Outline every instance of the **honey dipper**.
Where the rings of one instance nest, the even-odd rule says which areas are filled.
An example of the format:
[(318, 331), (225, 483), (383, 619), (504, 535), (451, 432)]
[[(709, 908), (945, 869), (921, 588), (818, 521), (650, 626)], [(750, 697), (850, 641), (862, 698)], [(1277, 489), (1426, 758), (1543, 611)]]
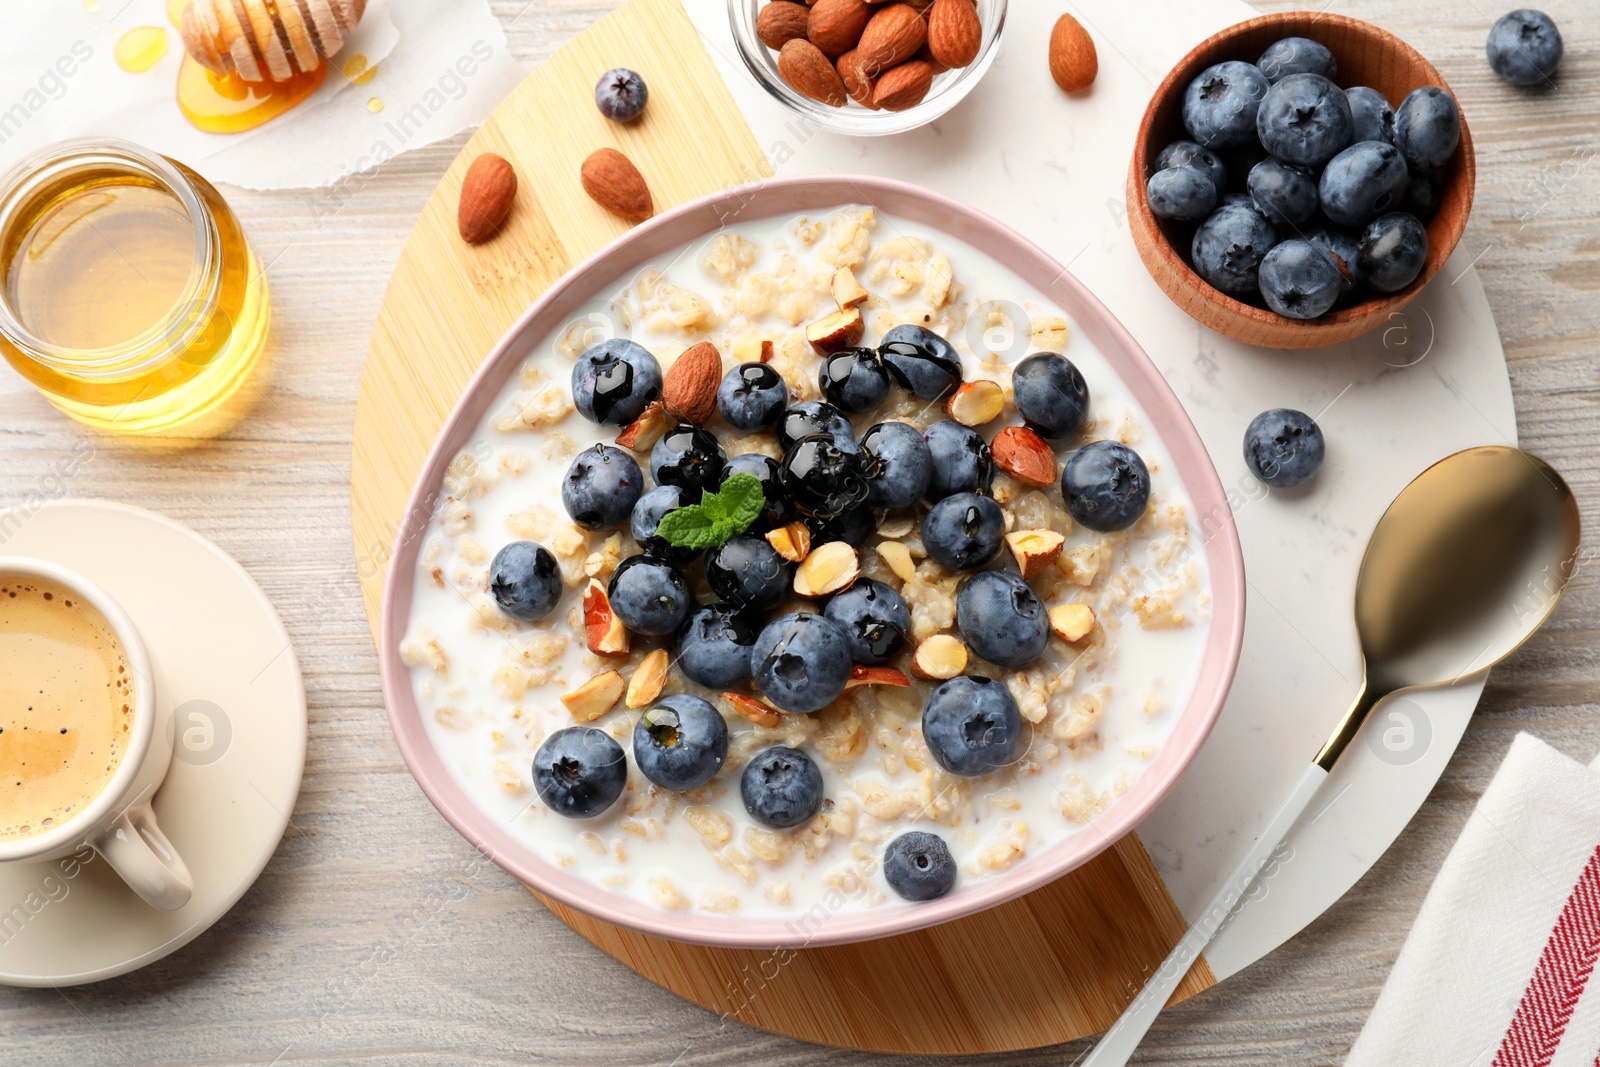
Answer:
[(234, 74), (246, 82), (280, 82), (318, 70), (325, 58), (336, 53), (363, 16), (366, 0), (188, 0), (181, 15), (180, 30), (187, 52), (199, 63), (218, 74)]

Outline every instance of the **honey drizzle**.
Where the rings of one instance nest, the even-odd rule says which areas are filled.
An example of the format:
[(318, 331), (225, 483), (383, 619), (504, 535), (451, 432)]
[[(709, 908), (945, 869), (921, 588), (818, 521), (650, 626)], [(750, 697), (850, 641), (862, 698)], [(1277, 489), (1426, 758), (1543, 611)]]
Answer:
[(321, 85), (327, 73), (327, 63), (307, 74), (296, 74), (286, 82), (249, 83), (234, 74), (220, 75), (207, 69), (186, 54), (180, 68), (177, 86), (177, 103), (189, 122), (203, 131), (222, 134), (237, 133), (258, 127), (301, 103)]

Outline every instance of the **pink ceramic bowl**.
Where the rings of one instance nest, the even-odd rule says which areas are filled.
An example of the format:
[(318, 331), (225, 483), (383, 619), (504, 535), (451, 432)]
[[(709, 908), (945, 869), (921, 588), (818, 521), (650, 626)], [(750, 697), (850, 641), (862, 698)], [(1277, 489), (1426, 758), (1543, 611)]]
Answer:
[[(573, 269), (520, 318), (486, 359), (452, 412), (421, 472), (397, 535), (382, 611), (380, 655), (389, 718), (401, 752), (425, 793), (450, 823), (495, 863), (537, 891), (609, 923), (662, 938), (735, 948), (838, 944), (885, 937), (952, 920), (1008, 901), (1052, 881), (1087, 862), (1138, 825), (1167, 794), (1203, 744), (1223, 706), (1240, 655), (1245, 603), (1242, 552), (1224, 491), (1203, 444), (1175, 394), (1130, 334), (1083, 285), (1052, 257), (1012, 230), (966, 205), (909, 184), (870, 177), (828, 176), (776, 180), (712, 195), (679, 207), (638, 226)], [(417, 559), (446, 467), (471, 438), (502, 386), (539, 344), (567, 324), (587, 301), (626, 282), (646, 264), (731, 223), (810, 213), (862, 203), (963, 240), (1010, 268), (1063, 309), (1113, 365), (1156, 426), (1195, 507), (1212, 588), (1212, 624), (1202, 669), (1167, 743), (1134, 786), (1090, 826), (1028, 858), (1009, 872), (964, 885), (936, 902), (914, 905), (885, 904), (867, 911), (837, 913), (818, 926), (789, 919), (669, 913), (616, 893), (542, 860), (472, 801), (452, 777), (429, 739), (398, 647), (408, 626)]]

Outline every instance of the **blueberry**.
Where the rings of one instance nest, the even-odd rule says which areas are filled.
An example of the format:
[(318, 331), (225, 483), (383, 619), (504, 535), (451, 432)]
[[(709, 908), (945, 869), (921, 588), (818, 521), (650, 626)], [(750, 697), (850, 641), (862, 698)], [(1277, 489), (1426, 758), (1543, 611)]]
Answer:
[(868, 492), (867, 502), (872, 506), (884, 508), (905, 508), (913, 506), (925, 493), (933, 474), (933, 459), (922, 433), (906, 422), (888, 421), (871, 426), (861, 437), (859, 442)]
[(824, 519), (808, 516), (801, 520), (810, 531), (813, 545), (819, 545), (834, 541), (844, 542), (858, 549), (876, 530), (878, 524), (872, 508), (864, 505), (831, 518)]
[(1044, 606), (1032, 589), (1020, 576), (1006, 571), (988, 570), (975, 573), (962, 582), (957, 593), (957, 625), (970, 648), (981, 657), (1000, 666), (1018, 669), (1027, 667), (1041, 656), (1049, 639), (1048, 619)]
[(1215, 187), (1219, 198), (1226, 191), (1228, 180), (1228, 172), (1221, 158), (1214, 152), (1192, 141), (1180, 140), (1167, 145), (1156, 157), (1153, 166), (1155, 172), (1174, 167), (1191, 166), (1201, 170), (1210, 180)]
[(562, 591), (562, 576), (556, 560), (545, 547), (530, 541), (517, 541), (506, 545), (494, 557), (489, 570), (489, 588), (501, 612), (512, 618), (524, 621), (534, 621), (545, 617), (554, 609)]
[(1268, 485), (1279, 488), (1290, 488), (1303, 484), (1316, 474), (1324, 459), (1325, 448), (1323, 436), (1316, 422), (1300, 411), (1289, 409), (1275, 409), (1261, 413), (1250, 424), (1244, 437), (1244, 458), (1253, 474)]
[(760, 633), (750, 653), (751, 671), (754, 682), (772, 704), (783, 711), (795, 713), (813, 713), (833, 702), (845, 689), (852, 667), (849, 636), (838, 624), (818, 614), (794, 613), (774, 619)]
[(777, 423), (784, 413), (788, 400), (787, 385), (781, 375), (771, 366), (757, 362), (746, 362), (729, 369), (718, 387), (717, 399), (719, 410), (725, 421), (737, 429), (748, 431), (763, 429)]
[(1324, 225), (1310, 232), (1306, 237), (1312, 244), (1322, 250), (1333, 262), (1340, 275), (1340, 295), (1335, 304), (1336, 308), (1351, 302), (1360, 294), (1361, 284), (1356, 273), (1356, 267), (1360, 233), (1356, 231), (1329, 225)]
[(830, 404), (819, 401), (807, 401), (789, 408), (777, 423), (776, 433), (780, 447), (786, 452), (801, 439), (818, 434), (829, 434), (843, 450), (853, 452), (858, 450), (854, 436), (854, 427), (844, 413)]
[(1443, 189), (1439, 182), (1431, 178), (1413, 176), (1408, 183), (1405, 195), (1402, 199), (1399, 209), (1425, 222), (1432, 218), (1438, 209), (1443, 197)]
[(928, 329), (911, 323), (892, 328), (884, 337), (879, 349), (880, 357), (886, 369), (896, 382), (922, 399), (932, 401), (943, 399), (962, 384), (962, 367), (960, 357), (951, 343)]
[(1262, 145), (1275, 157), (1285, 162), (1314, 168), (1322, 166), (1350, 144), (1353, 125), (1351, 109), (1344, 92), (1329, 79), (1319, 74), (1289, 74), (1272, 86), (1261, 103), (1256, 119), (1256, 129)]
[(1269, 308), (1278, 314), (1297, 320), (1314, 319), (1330, 310), (1340, 296), (1342, 284), (1341, 272), (1330, 256), (1307, 240), (1291, 239), (1280, 243), (1268, 252), (1260, 267), (1260, 290)]
[(1337, 77), (1337, 63), (1329, 49), (1318, 42), (1302, 37), (1288, 37), (1275, 42), (1262, 53), (1256, 64), (1268, 81), (1275, 84), (1287, 76), (1304, 73), (1314, 74), (1331, 80)]
[(845, 349), (823, 357), (819, 365), (819, 388), (830, 403), (846, 413), (859, 414), (875, 410), (887, 398), (890, 388), (890, 380), (876, 349), (859, 347)]
[(678, 631), (695, 605), (687, 581), (677, 569), (664, 561), (640, 554), (624, 560), (617, 566), (609, 583), (608, 593), (612, 609), (628, 629), (636, 633), (651, 636), (666, 636)]
[(759, 823), (773, 829), (790, 829), (807, 822), (820, 810), (823, 798), (822, 776), (815, 763), (804, 752), (785, 746), (775, 746), (759, 753), (746, 764), (741, 776), (741, 797), (748, 813)]
[(631, 533), (642, 551), (675, 565), (685, 565), (700, 556), (700, 550), (674, 546), (655, 535), (662, 517), (677, 508), (696, 501), (685, 498), (697, 494), (687, 494), (677, 486), (660, 486), (643, 495), (635, 505), (630, 518)]
[(618, 68), (606, 72), (598, 81), (595, 92), (596, 106), (605, 117), (620, 122), (630, 122), (638, 118), (645, 108), (648, 98), (648, 92), (645, 82), (636, 72), (623, 68)]
[(928, 556), (951, 570), (970, 570), (988, 563), (998, 555), (1005, 533), (1003, 512), (997, 503), (989, 498), (968, 491), (947, 496), (935, 504), (922, 519), (921, 537)]
[(1425, 85), (1410, 92), (1396, 111), (1394, 144), (1399, 150), (1413, 174), (1427, 176), (1445, 164), (1455, 152), (1460, 140), (1460, 112), (1454, 99), (1445, 89)]
[(1022, 741), (1022, 719), (1018, 705), (1004, 684), (986, 677), (962, 675), (945, 681), (931, 692), (924, 706), (922, 720), (924, 741), (932, 757), (946, 772), (963, 777), (977, 777), (1006, 766), (1016, 757)]
[(1547, 14), (1533, 9), (1517, 9), (1501, 17), (1493, 26), (1487, 40), (1486, 49), (1489, 63), (1495, 73), (1510, 84), (1524, 87), (1537, 85), (1548, 80), (1554, 75), (1563, 55), (1563, 43), (1559, 30)]
[(824, 433), (804, 437), (787, 450), (782, 466), (783, 483), (786, 494), (800, 514), (821, 519), (831, 519), (861, 506), (867, 499), (868, 489), (862, 460), (858, 452), (844, 449), (834, 436)]
[(1388, 143), (1369, 141), (1351, 145), (1329, 162), (1319, 179), (1319, 197), (1323, 212), (1334, 223), (1345, 226), (1363, 226), (1372, 219), (1397, 205), (1404, 193), (1408, 178), (1407, 166), (1399, 150)]
[(1022, 360), (1013, 372), (1013, 393), (1015, 406), (1028, 427), (1047, 440), (1058, 440), (1079, 432), (1086, 418), (1090, 401), (1088, 387), (1081, 373), (1069, 359), (1056, 353), (1037, 353)]
[(1426, 229), (1414, 216), (1401, 212), (1392, 212), (1375, 220), (1362, 232), (1357, 257), (1357, 273), (1364, 282), (1375, 290), (1386, 293), (1395, 292), (1411, 284), (1421, 272), (1427, 258), (1428, 244)]
[(1146, 191), (1151, 212), (1161, 218), (1183, 221), (1194, 221), (1205, 217), (1215, 206), (1218, 195), (1217, 188), (1203, 171), (1190, 165), (1159, 170), (1148, 179)]
[(697, 426), (681, 424), (668, 431), (652, 448), (650, 459), (651, 474), (658, 485), (672, 485), (698, 493), (705, 490), (715, 490), (720, 486), (726, 461), (722, 448), (713, 434)]
[(1116, 441), (1099, 441), (1088, 445), (1074, 453), (1066, 464), (1061, 481), (1063, 497), (1075, 520), (1089, 529), (1099, 532), (1113, 532), (1129, 528), (1144, 514), (1150, 493), (1150, 481), (1148, 471), (1141, 457), (1132, 449)]
[(786, 560), (763, 538), (743, 535), (731, 539), (707, 553), (704, 566), (704, 575), (713, 592), (723, 601), (735, 607), (755, 611), (766, 611), (776, 607), (787, 597), (793, 576), (793, 564)]
[(1258, 271), (1261, 260), (1279, 238), (1270, 222), (1251, 204), (1225, 200), (1196, 230), (1191, 246), (1192, 263), (1197, 274), (1216, 289), (1236, 297), (1253, 295), (1258, 289)]
[(916, 902), (923, 902), (939, 898), (949, 893), (956, 881), (957, 867), (950, 851), (943, 839), (934, 834), (921, 831), (909, 831), (894, 838), (885, 850), (883, 862), (884, 875), (891, 889), (904, 899)]
[(606, 341), (585, 351), (574, 365), (571, 382), (572, 395), (578, 412), (588, 420), (606, 425), (625, 426), (637, 419), (648, 404), (661, 398), (663, 379), (659, 363), (650, 352), (635, 342), (619, 338)]
[(628, 450), (598, 443), (580, 453), (570, 465), (561, 487), (562, 501), (573, 522), (587, 530), (608, 530), (617, 528), (627, 521), (643, 492), (644, 475)]
[(1253, 206), (1271, 222), (1295, 225), (1309, 220), (1318, 210), (1318, 194), (1316, 181), (1305, 169), (1270, 158), (1258, 164), (1252, 169), (1246, 182)]
[(1344, 90), (1353, 118), (1352, 143), (1376, 141), (1394, 144), (1395, 113), (1387, 98), (1381, 93), (1369, 87), (1358, 86)]
[(777, 461), (760, 453), (745, 453), (728, 460), (721, 478), (723, 484), (735, 474), (748, 474), (760, 481), (763, 492), (763, 507), (761, 515), (751, 529), (757, 532), (762, 532), (787, 523), (793, 518), (793, 508), (782, 485), (782, 469)]
[(676, 648), (676, 666), (691, 680), (710, 689), (724, 690), (742, 687), (749, 682), (751, 675), (750, 650), (759, 635), (761, 627), (759, 617), (725, 605), (699, 607), (695, 610), (678, 636)]
[(933, 471), (925, 497), (932, 502), (957, 493), (987, 492), (993, 479), (993, 464), (989, 445), (977, 431), (953, 421), (941, 421), (930, 426), (923, 434), (933, 462)]
[(905, 647), (912, 623), (909, 609), (902, 597), (891, 587), (876, 580), (861, 578), (845, 591), (829, 599), (824, 612), (825, 617), (839, 625), (847, 635), (854, 664), (885, 665)]
[(729, 746), (729, 730), (721, 713), (707, 701), (697, 696), (680, 694), (662, 697), (643, 711), (636, 723), (632, 741), (635, 763), (646, 778), (657, 786), (679, 792), (697, 788), (715, 777), (725, 762)]
[(1203, 146), (1213, 149), (1241, 146), (1255, 138), (1257, 111), (1269, 88), (1268, 80), (1256, 66), (1238, 61), (1227, 61), (1209, 67), (1190, 83), (1184, 94), (1182, 109), (1183, 124), (1193, 140)]
[(532, 772), (535, 788), (540, 798), (552, 811), (569, 818), (588, 818), (599, 814), (611, 806), (623, 792), (627, 776), (626, 756), (620, 745), (604, 731), (590, 727), (570, 727), (554, 732), (539, 746), (533, 761)]

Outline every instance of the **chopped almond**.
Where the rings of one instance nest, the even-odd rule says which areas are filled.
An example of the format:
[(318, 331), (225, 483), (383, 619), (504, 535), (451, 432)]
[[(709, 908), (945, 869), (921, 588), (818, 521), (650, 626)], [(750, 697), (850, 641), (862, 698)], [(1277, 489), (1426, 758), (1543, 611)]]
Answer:
[(846, 542), (829, 542), (811, 551), (797, 569), (793, 584), (794, 591), (801, 596), (812, 597), (828, 596), (848, 588), (859, 577), (859, 560), (856, 550)]
[(614, 669), (597, 675), (573, 691), (559, 698), (577, 722), (592, 722), (607, 713), (623, 695), (626, 685), (622, 675)]
[(1076, 643), (1089, 635), (1095, 626), (1096, 616), (1092, 607), (1083, 603), (1073, 603), (1050, 608), (1048, 616), (1052, 631), (1065, 642)]
[(947, 680), (961, 674), (966, 668), (968, 660), (967, 647), (958, 639), (949, 635), (935, 635), (922, 642), (915, 651), (912, 661), (912, 672), (923, 678), (934, 680)]
[(758, 699), (747, 695), (731, 692), (724, 692), (720, 696), (739, 714), (757, 725), (769, 728), (776, 728), (781, 720), (779, 713)]
[(1031, 580), (1045, 570), (1062, 552), (1064, 545), (1064, 537), (1055, 531), (1047, 529), (1032, 529), (1011, 532), (1004, 537), (1017, 563), (1022, 576), (1026, 580)]
[(666, 649), (656, 649), (649, 653), (634, 672), (628, 683), (624, 702), (630, 708), (642, 708), (654, 702), (664, 689), (670, 665), (670, 656)]
[(592, 577), (583, 595), (583, 612), (585, 624), (587, 646), (591, 652), (604, 655), (627, 654), (630, 646), (630, 635), (624, 624), (611, 608), (605, 584)]

